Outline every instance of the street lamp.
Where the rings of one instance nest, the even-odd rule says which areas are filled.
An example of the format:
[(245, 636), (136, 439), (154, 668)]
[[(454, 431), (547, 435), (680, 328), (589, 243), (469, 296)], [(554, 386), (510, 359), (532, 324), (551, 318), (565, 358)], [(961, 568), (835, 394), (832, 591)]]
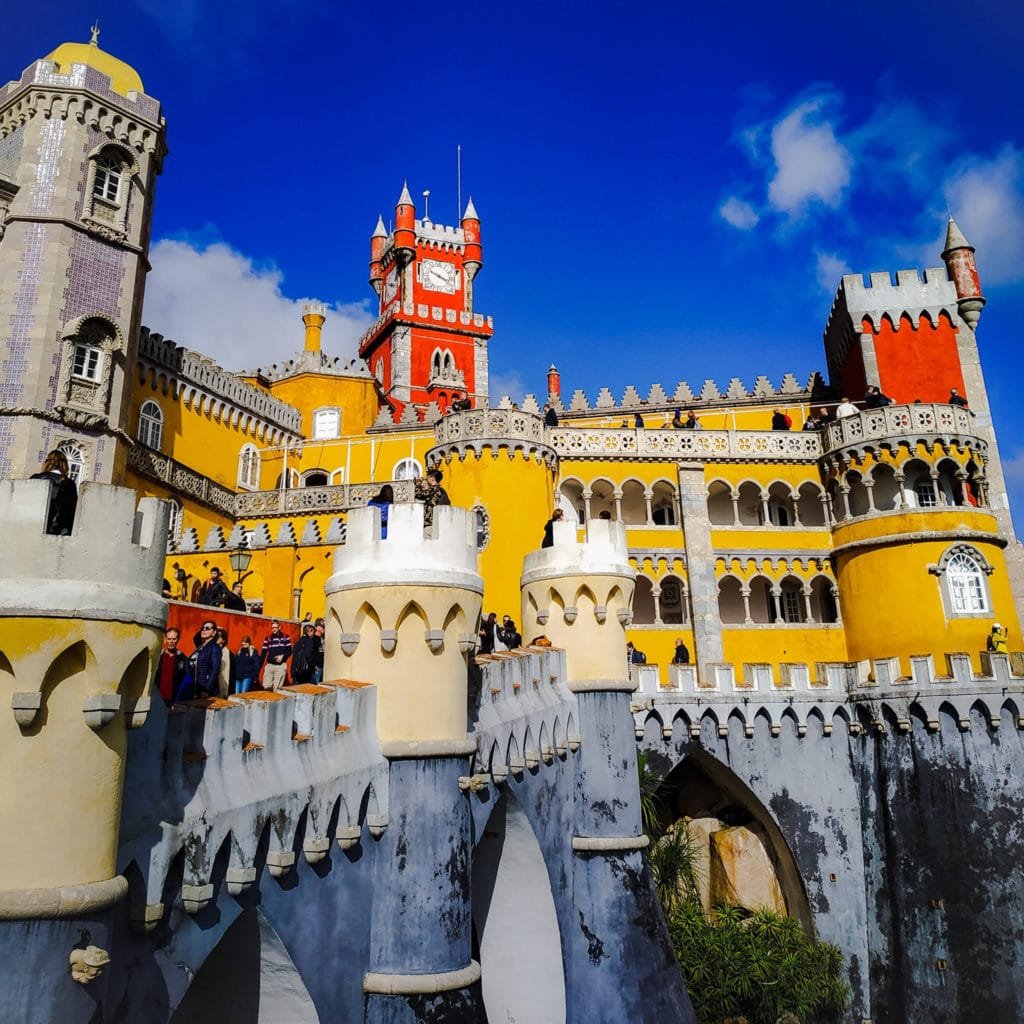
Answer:
[(247, 550), (247, 539), (243, 537), (237, 549), (229, 555), (229, 560), (231, 567), (237, 574), (237, 578), (236, 582), (240, 582), (243, 573), (248, 570), (252, 557), (251, 552)]

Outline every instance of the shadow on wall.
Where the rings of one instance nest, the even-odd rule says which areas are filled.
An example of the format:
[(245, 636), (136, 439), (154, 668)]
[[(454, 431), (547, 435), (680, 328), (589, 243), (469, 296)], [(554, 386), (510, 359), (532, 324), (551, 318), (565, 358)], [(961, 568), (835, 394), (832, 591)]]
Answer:
[(171, 1019), (171, 1024), (274, 1024), (285, 1021), (289, 1024), (321, 1024), (315, 1007), (292, 961), (277, 934), (256, 907), (248, 907), (241, 913), (203, 964)]

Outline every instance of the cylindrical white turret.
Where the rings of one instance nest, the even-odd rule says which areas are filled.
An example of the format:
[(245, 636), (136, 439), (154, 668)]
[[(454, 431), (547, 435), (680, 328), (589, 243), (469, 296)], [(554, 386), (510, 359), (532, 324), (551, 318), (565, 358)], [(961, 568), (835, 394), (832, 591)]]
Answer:
[(424, 536), (422, 504), (392, 504), (385, 538), (381, 538), (380, 511), (371, 506), (349, 513), (346, 543), (335, 553), (335, 572), (326, 584), (327, 620), (324, 670), (328, 679), (349, 678), (378, 686), (377, 726), (386, 756), (466, 752), (467, 747), (467, 672), (465, 656), (475, 646), (483, 583), (477, 569), (475, 522), (463, 508), (441, 506), (434, 509), (432, 536)]
[(624, 525), (607, 519), (588, 522), (588, 539), (583, 544), (577, 541), (577, 525), (572, 522), (556, 522), (553, 526), (553, 546), (529, 553), (525, 560), (521, 581), (523, 636), (533, 637), (543, 632), (554, 646), (566, 649), (568, 686), (576, 692), (598, 690), (631, 690), (625, 653), (625, 627), (631, 619), (631, 604), (636, 574), (629, 564)]

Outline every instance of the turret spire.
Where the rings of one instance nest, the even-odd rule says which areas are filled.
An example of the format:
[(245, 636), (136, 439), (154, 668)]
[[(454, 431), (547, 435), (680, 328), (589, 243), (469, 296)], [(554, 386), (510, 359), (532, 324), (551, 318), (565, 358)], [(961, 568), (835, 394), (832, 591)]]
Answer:
[(983, 296), (975, 259), (975, 248), (971, 246), (951, 215), (949, 216), (945, 246), (941, 256), (946, 265), (949, 278), (955, 283), (958, 299), (958, 310), (961, 318), (974, 330), (979, 320), (981, 312), (986, 300)]

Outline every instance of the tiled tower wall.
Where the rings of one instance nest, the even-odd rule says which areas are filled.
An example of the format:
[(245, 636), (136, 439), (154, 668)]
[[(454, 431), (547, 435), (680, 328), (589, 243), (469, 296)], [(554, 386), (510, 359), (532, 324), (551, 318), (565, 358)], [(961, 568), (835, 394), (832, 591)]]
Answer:
[[(124, 421), (127, 406), (126, 367), (134, 364), (152, 207), (153, 182), (162, 156), (162, 134), (155, 101), (133, 93), (134, 101), (110, 92), (108, 79), (91, 68), (75, 64), (67, 75), (57, 74), (49, 62), (40, 61), (0, 94), (0, 155), (0, 176), (17, 187), (0, 238), (0, 411), (0, 476), (22, 476), (37, 470), (47, 451), (64, 441), (74, 441), (84, 454), (84, 478), (108, 482), (120, 479), (125, 458), (116, 433), (129, 427)], [(90, 158), (110, 143), (133, 162), (121, 187), (123, 221), (110, 227), (91, 221)], [(74, 344), (66, 339), (81, 319), (96, 316), (108, 324), (111, 337), (98, 384), (83, 387), (69, 380)], [(144, 108), (154, 125), (129, 119)], [(26, 86), (32, 86), (31, 116), (26, 117)]]

